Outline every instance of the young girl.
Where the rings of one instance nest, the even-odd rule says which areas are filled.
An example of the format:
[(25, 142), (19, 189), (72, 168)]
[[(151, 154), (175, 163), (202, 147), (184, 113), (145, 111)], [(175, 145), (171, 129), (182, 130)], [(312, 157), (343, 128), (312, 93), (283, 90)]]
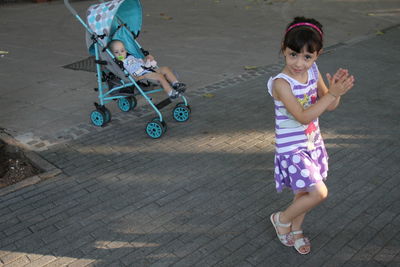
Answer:
[(318, 118), (325, 110), (333, 110), (338, 106), (341, 96), (353, 87), (354, 79), (345, 69), (339, 69), (333, 76), (327, 74), (329, 89), (325, 84), (315, 62), (322, 51), (323, 41), (323, 33), (322, 26), (317, 20), (297, 17), (287, 26), (281, 49), (286, 64), (281, 73), (269, 79), (267, 86), (269, 92), (274, 99), (276, 117), (276, 143), (275, 166), (275, 179), (277, 192), (281, 192), (283, 188), (291, 188), (295, 195), (292, 203), (285, 211), (273, 213), (270, 218), (279, 239), (285, 246), (293, 246), (301, 254), (308, 254), (311, 248), (309, 239), (303, 236), (302, 225), (306, 213), (323, 201), (327, 197), (328, 191), (323, 181), (327, 178), (328, 164), (328, 158), (320, 132)]

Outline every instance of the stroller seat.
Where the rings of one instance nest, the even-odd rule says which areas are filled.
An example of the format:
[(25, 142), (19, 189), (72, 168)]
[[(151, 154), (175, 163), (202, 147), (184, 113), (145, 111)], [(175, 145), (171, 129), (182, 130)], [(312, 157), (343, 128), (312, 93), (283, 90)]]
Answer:
[[(128, 96), (133, 95), (135, 91), (135, 87), (134, 86), (128, 87), (124, 87), (120, 89), (116, 90), (112, 90), (114, 88), (122, 86), (121, 79), (112, 72), (103, 69), (102, 74), (102, 79), (106, 81), (108, 89), (111, 90), (110, 95), (123, 95)], [(152, 90), (157, 87), (161, 87), (160, 83), (156, 80), (145, 78), (144, 79), (136, 80), (136, 82), (141, 88), (144, 92), (148, 92)], [(135, 93), (136, 95), (140, 93)]]

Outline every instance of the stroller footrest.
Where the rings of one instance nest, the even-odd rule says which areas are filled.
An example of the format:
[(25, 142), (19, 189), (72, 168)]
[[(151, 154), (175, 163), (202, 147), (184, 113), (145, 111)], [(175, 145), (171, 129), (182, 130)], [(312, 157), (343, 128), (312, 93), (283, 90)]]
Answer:
[(166, 106), (167, 106), (172, 103), (170, 99), (171, 98), (167, 98), (163, 100), (162, 101), (155, 105), (159, 110), (165, 107)]

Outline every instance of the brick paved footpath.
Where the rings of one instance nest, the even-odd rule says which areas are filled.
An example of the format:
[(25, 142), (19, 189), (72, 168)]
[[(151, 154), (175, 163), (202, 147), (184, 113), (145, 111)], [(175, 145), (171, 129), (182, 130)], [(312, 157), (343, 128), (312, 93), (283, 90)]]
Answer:
[(340, 66), (349, 68), (357, 77), (357, 85), (344, 99), (339, 109), (322, 117), (321, 126), (330, 157), (329, 187), (330, 195), (327, 201), (310, 213), (306, 220), (305, 229), (312, 242), (312, 254), (305, 256), (298, 255), (292, 248), (286, 248), (279, 244), (269, 220), (269, 214), (286, 206), (292, 200), (289, 192), (276, 194), (273, 179), (273, 103), (265, 91), (266, 74), (211, 91), (212, 95), (191, 97), (192, 116), (190, 121), (184, 124), (173, 122), (167, 111), (168, 132), (161, 140), (152, 140), (146, 137), (143, 128), (150, 117), (137, 118), (128, 123), (116, 120), (105, 128), (41, 152), (41, 156), (63, 170), (63, 174), (35, 185), (1, 197), (0, 212), (0, 265), (9, 266), (93, 266), (358, 266), (400, 266), (400, 192), (399, 120), (400, 82), (398, 44), (400, 29), (394, 28), (381, 35), (356, 42), (339, 45), (320, 58), (319, 65), (322, 72), (332, 71)]

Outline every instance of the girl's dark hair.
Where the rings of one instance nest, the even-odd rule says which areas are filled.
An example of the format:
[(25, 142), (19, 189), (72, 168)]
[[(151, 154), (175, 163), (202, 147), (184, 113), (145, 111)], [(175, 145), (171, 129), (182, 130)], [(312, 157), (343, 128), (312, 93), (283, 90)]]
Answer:
[[(288, 47), (288, 48), (298, 53), (300, 53), (304, 46), (308, 52), (312, 53), (316, 51), (318, 52), (322, 49), (323, 45), (323, 33), (322, 24), (316, 20), (311, 18), (299, 17), (295, 17), (293, 21), (286, 26), (286, 31), (282, 45), (282, 51)], [(311, 26), (303, 25), (294, 27), (289, 29), (292, 25), (298, 24), (299, 23), (309, 23), (315, 25), (321, 32)]]

